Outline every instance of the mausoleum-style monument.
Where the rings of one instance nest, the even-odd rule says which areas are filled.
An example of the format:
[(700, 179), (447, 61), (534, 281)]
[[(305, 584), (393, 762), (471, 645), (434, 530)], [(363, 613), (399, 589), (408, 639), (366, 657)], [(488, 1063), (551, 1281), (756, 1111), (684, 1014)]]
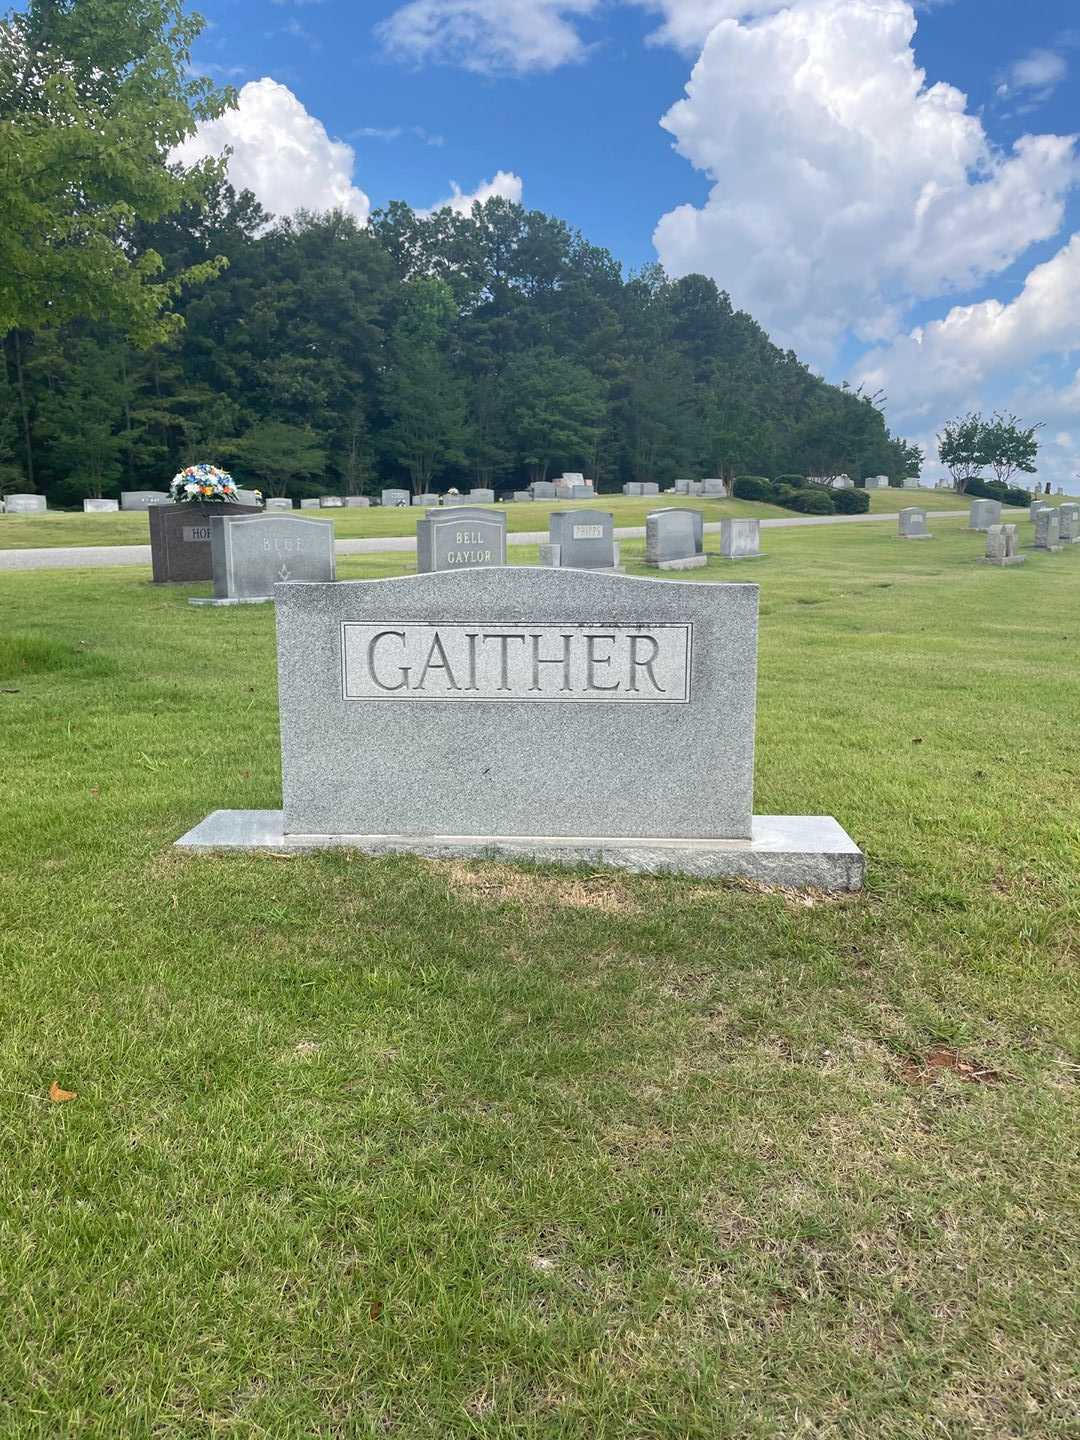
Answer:
[(758, 586), (651, 580), (583, 570), (506, 567), (332, 584), (284, 584), (276, 586), (283, 809), (268, 811), (216, 811), (177, 842), (185, 850), (297, 850), (347, 847), (371, 854), (405, 851), (431, 857), (496, 855), (563, 863), (603, 863), (633, 871), (741, 877), (785, 885), (852, 891), (863, 884), (864, 856), (831, 817), (754, 816), (752, 806), (756, 696)]

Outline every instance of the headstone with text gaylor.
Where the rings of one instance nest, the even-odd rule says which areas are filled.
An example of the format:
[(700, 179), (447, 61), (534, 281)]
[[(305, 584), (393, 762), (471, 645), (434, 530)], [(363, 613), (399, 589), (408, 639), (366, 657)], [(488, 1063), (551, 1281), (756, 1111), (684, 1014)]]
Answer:
[(506, 565), (507, 516), (497, 511), (458, 507), (451, 513), (432, 511), (417, 523), (417, 572), (422, 573), (453, 569), (465, 569)]
[(976, 498), (971, 501), (969, 516), (969, 529), (975, 531), (987, 531), (991, 525), (1001, 523), (1001, 515), (1002, 507), (1001, 502), (990, 498)]
[(268, 497), (264, 503), (264, 509), (268, 511), (291, 511), (293, 508), (293, 501), (287, 497)]
[(411, 499), (411, 492), (400, 488), (389, 488), (381, 491), (381, 504), (385, 507), (397, 507), (410, 505)]
[(911, 540), (926, 540), (934, 538), (927, 528), (927, 511), (921, 507), (909, 506), (901, 509), (898, 514), (898, 532), (899, 538)]
[(605, 864), (643, 873), (672, 872), (850, 892), (863, 883), (864, 857), (831, 816), (753, 816), (758, 587), (508, 567), (334, 584), (284, 584), (276, 588), (283, 808), (269, 811), (216, 811), (177, 842), (186, 851), (347, 849), (372, 854), (522, 858), (555, 864)]
[(32, 514), (45, 513), (47, 509), (46, 496), (32, 493), (12, 493), (5, 496), (5, 513), (10, 515), (17, 514)]
[(549, 518), (549, 543), (540, 545), (541, 565), (562, 568), (595, 570), (612, 569), (618, 565), (618, 549), (614, 540), (614, 521), (611, 512), (582, 510), (574, 512), (552, 511)]
[(1010, 566), (1024, 563), (1026, 558), (1017, 552), (1017, 528), (1015, 524), (1003, 524), (999, 523), (990, 526), (987, 531), (987, 541), (984, 559), (989, 563), (999, 566)]
[(254, 515), (247, 518), (216, 516), (211, 520), (214, 598), (192, 598), (189, 603), (200, 607), (273, 602), (275, 585), (292, 582), (334, 582), (335, 576), (334, 531), (332, 522), (281, 515)]
[(83, 503), (83, 513), (116, 513), (119, 509), (119, 503), (117, 499), (107, 498), (84, 498)]
[(1068, 545), (1080, 543), (1080, 504), (1068, 502), (1058, 507), (1059, 523), (1059, 538), (1062, 545)]
[(1038, 512), (1035, 518), (1035, 531), (1034, 548), (1052, 551), (1061, 550), (1059, 509), (1048, 506)]
[(652, 512), (646, 516), (646, 538), (645, 565), (661, 569), (690, 569), (704, 567), (709, 562), (701, 546), (698, 530), (701, 520), (700, 513), (682, 508), (670, 508)]
[(209, 505), (182, 502), (161, 506), (152, 506), (147, 513), (150, 540), (153, 581), (157, 583), (180, 583), (211, 580), (213, 576), (211, 519), (218, 515), (230, 520), (247, 515), (260, 515), (265, 513), (260, 506), (244, 506), (234, 503)]
[(760, 558), (760, 520), (729, 518), (721, 521), (720, 556), (729, 560), (756, 558)]
[(147, 511), (159, 506), (170, 506), (174, 504), (168, 492), (154, 491), (131, 491), (120, 493), (120, 508), (124, 511)]

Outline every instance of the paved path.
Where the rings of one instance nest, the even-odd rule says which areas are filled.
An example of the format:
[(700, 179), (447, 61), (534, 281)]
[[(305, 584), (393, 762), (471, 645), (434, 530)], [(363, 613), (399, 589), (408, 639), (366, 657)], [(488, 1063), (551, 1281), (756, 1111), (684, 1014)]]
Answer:
[[(149, 566), (151, 562), (149, 545), (115, 545), (111, 546), (57, 547), (0, 551), (0, 571), (121, 566)], [(834, 516), (797, 516), (765, 519), (760, 522), (763, 528), (785, 528), (897, 521), (895, 513)], [(410, 553), (416, 550), (415, 536), (344, 539), (336, 541), (335, 550), (338, 555), (349, 555), (393, 552)], [(510, 533), (507, 545), (534, 545), (549, 540), (548, 531)], [(614, 532), (617, 539), (639, 539), (645, 536), (645, 527), (617, 527)], [(958, 518), (968, 515), (968, 510), (930, 511), (927, 518)], [(705, 523), (704, 530), (709, 533), (720, 532), (721, 522)]]

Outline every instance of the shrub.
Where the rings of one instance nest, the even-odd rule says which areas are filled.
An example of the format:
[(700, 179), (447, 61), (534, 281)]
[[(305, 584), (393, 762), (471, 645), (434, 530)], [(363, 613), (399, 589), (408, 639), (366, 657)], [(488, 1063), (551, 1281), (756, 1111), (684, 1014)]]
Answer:
[(870, 491), (857, 489), (855, 490), (841, 490), (834, 492), (832, 497), (836, 513), (849, 514), (866, 513), (870, 508)]
[(972, 477), (966, 482), (965, 493), (974, 498), (988, 498), (1004, 502), (1007, 492), (1007, 486), (994, 481), (986, 481), (979, 477)]
[(1032, 493), (1021, 487), (1011, 486), (1006, 489), (1004, 503), (1011, 506), (1028, 507), (1033, 499)]
[(765, 477), (754, 476), (736, 477), (733, 483), (732, 490), (733, 497), (754, 501), (771, 501), (775, 498), (771, 482)]
[(836, 508), (835, 501), (836, 496), (844, 492), (831, 492), (818, 488), (807, 488), (806, 490), (795, 492), (788, 508), (807, 514), (833, 514)]
[(775, 477), (773, 482), (774, 486), (778, 489), (782, 486), (789, 488), (794, 488), (799, 489), (805, 487), (807, 478), (803, 475), (785, 474)]

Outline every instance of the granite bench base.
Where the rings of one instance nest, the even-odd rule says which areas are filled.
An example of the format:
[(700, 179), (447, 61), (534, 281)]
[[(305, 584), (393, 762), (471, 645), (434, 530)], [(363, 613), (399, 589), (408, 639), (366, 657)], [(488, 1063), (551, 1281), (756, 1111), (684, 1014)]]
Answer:
[(705, 567), (709, 562), (709, 556), (703, 553), (674, 559), (644, 562), (648, 568), (663, 570), (686, 570)]
[(751, 840), (670, 840), (649, 838), (416, 836), (402, 835), (285, 835), (281, 810), (216, 810), (176, 842), (174, 848), (193, 852), (242, 851), (298, 852), (324, 850), (351, 850), (373, 855), (404, 853), (431, 858), (511, 859), (563, 865), (601, 864), (637, 874), (674, 873), (704, 878), (739, 878), (779, 886), (847, 892), (861, 890), (866, 866), (863, 854), (834, 818), (825, 816), (754, 816)]

